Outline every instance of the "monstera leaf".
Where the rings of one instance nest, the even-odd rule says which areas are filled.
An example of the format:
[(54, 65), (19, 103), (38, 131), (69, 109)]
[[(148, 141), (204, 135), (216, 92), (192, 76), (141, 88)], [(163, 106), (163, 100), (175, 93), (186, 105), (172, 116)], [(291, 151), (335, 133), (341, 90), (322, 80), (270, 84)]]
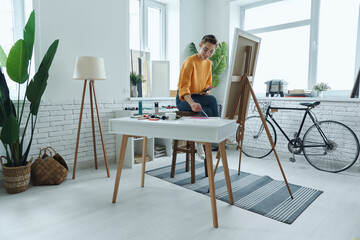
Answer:
[(8, 56), (6, 63), (6, 67), (8, 75), (11, 79), (17, 83), (21, 84), (25, 82), (28, 78), (29, 77), (28, 72), (28, 66), (29, 62), (28, 55), (28, 50), (29, 52), (26, 42), (20, 38), (11, 49)]
[(5, 52), (1, 46), (0, 47), (0, 67), (4, 67), (6, 66), (7, 56)]
[(24, 29), (24, 41), (25, 41), (28, 48), (28, 60), (31, 60), (33, 49), (34, 42), (35, 36), (35, 12), (33, 11), (30, 15), (27, 23)]
[(0, 70), (0, 105), (3, 106), (5, 111), (3, 112), (2, 110), (0, 113), (0, 127), (3, 126), (3, 123), (6, 118), (12, 113), (16, 116), (15, 113), (15, 108), (13, 103), (10, 99), (9, 94), (9, 90), (6, 82), (5, 77), (3, 73), (1, 67)]
[(19, 135), (19, 126), (18, 122), (13, 114), (10, 114), (5, 120), (2, 128), (0, 137), (1, 141), (5, 144), (12, 144), (16, 142), (17, 139), (18, 141)]
[(49, 75), (48, 72), (58, 47), (59, 40), (55, 40), (49, 48), (42, 61), (37, 72), (27, 88), (26, 93), (27, 98), (31, 103), (31, 105), (30, 110), (33, 115), (37, 115), (40, 103), (41, 98), (45, 90), (47, 84), (47, 80)]
[(220, 75), (223, 73), (226, 68), (227, 64), (227, 50), (228, 50), (226, 42), (221, 42), (223, 43), (219, 43), (219, 45), (212, 57), (210, 59), (212, 62), (212, 72), (213, 84), (212, 82), (213, 87), (216, 87), (219, 83), (220, 79)]

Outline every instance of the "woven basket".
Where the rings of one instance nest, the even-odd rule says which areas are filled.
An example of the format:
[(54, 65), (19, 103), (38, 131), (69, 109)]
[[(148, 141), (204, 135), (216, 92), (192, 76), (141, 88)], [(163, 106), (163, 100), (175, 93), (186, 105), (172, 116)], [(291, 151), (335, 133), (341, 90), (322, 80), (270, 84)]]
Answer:
[[(6, 166), (9, 164), (2, 164), (2, 160), (1, 163), (3, 171), (3, 180), (6, 191), (11, 194), (22, 192), (26, 190), (27, 190), (30, 181), (31, 169), (31, 165), (32, 157), (27, 163), (25, 166), (14, 167), (10, 167)], [(0, 157), (0, 159), (4, 158), (5, 157)]]
[[(52, 152), (47, 148), (45, 148), (40, 150), (38, 158), (34, 162), (31, 167), (31, 177), (34, 185), (58, 185), (66, 179), (68, 173), (68, 169), (66, 168), (60, 163), (52, 156)], [(47, 150), (49, 152), (50, 156), (46, 154)], [(45, 153), (41, 156), (42, 151)], [(61, 158), (65, 164), (66, 165), (65, 161)]]

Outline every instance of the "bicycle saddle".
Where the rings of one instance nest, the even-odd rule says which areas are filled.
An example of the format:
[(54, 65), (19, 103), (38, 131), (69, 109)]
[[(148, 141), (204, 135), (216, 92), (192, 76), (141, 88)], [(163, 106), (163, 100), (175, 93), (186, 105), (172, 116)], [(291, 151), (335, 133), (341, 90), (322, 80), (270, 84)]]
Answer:
[(315, 102), (301, 103), (299, 104), (301, 105), (314, 108), (315, 107), (319, 105), (320, 103), (320, 101), (313, 101)]

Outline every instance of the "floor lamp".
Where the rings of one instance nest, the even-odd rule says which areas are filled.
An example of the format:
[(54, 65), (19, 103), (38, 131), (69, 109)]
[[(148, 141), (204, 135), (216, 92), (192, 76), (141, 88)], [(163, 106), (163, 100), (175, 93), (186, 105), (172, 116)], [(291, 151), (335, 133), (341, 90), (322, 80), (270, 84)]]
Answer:
[(84, 80), (84, 84), (82, 98), (80, 114), (78, 129), (76, 145), (73, 174), (72, 178), (75, 179), (76, 168), (78, 151), (80, 134), (81, 125), (84, 102), (85, 95), (87, 82), (89, 81), (90, 97), (90, 104), (92, 125), (93, 145), (94, 150), (95, 168), (96, 169), (98, 168), (97, 163), (96, 143), (95, 136), (94, 116), (93, 105), (93, 98), (94, 98), (101, 139), (104, 156), (106, 167), (107, 173), (107, 177), (110, 177), (108, 162), (106, 152), (105, 146), (99, 113), (96, 97), (94, 84), (94, 80), (104, 80), (106, 79), (104, 63), (103, 58), (86, 56), (81, 56), (76, 58), (73, 76), (73, 79)]

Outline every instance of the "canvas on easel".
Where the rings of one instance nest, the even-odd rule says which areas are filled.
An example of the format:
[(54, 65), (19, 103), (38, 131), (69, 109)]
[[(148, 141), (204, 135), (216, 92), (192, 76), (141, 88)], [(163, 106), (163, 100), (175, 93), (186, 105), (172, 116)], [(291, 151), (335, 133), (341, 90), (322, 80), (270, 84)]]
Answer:
[(231, 60), (231, 65), (229, 71), (229, 80), (227, 83), (224, 101), (224, 111), (222, 115), (223, 118), (236, 119), (239, 125), (237, 133), (238, 148), (240, 147), (239, 165), (238, 174), (240, 174), (240, 168), (242, 151), (242, 147), (245, 128), (245, 122), (249, 104), (250, 96), (252, 96), (255, 105), (257, 109), (265, 131), (268, 137), (270, 145), (271, 145), (291, 198), (293, 198), (291, 191), (283, 170), (278, 156), (275, 147), (273, 140), (271, 136), (258, 102), (254, 91), (252, 88), (260, 44), (261, 39), (257, 37), (239, 29), (235, 29), (232, 57)]
[[(261, 40), (260, 38), (256, 36), (237, 28), (236, 27), (234, 34), (232, 49), (231, 61), (229, 69), (228, 80), (225, 90), (224, 103), (223, 109), (222, 118), (227, 118), (232, 119), (236, 118), (239, 112), (237, 107), (232, 117), (231, 115), (235, 105), (240, 103), (240, 99), (236, 103), (236, 97), (241, 84), (241, 78), (244, 74), (245, 66), (245, 50), (247, 46), (251, 46), (251, 55), (253, 56), (249, 64), (249, 68), (248, 77), (250, 81), (251, 85), (253, 85), (254, 77)], [(250, 95), (247, 96), (248, 102), (250, 99)]]
[(360, 68), (356, 79), (354, 83), (354, 84), (350, 97), (353, 98), (359, 98), (360, 77)]

